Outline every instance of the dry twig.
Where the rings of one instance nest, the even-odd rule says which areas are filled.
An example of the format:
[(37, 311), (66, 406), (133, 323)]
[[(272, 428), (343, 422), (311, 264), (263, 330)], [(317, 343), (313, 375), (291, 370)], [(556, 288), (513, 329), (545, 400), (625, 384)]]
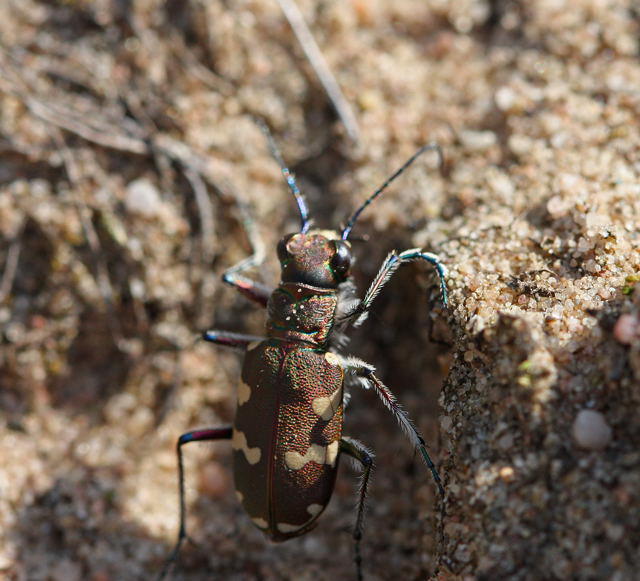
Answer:
[(350, 138), (356, 143), (359, 139), (359, 129), (357, 121), (352, 109), (341, 90), (305, 21), (303, 16), (294, 0), (277, 0), (305, 54), (340, 118)]
[(191, 186), (194, 193), (195, 199), (199, 214), (201, 229), (201, 242), (202, 262), (207, 264), (213, 259), (215, 242), (214, 221), (213, 219), (214, 213), (212, 204), (204, 182), (200, 173), (192, 167), (186, 166), (184, 169), (184, 174)]
[(4, 272), (0, 284), (0, 303), (2, 303), (9, 295), (14, 282), (20, 255), (22, 243), (21, 240), (21, 236), (24, 226), (24, 222), (18, 229), (8, 249), (6, 259)]

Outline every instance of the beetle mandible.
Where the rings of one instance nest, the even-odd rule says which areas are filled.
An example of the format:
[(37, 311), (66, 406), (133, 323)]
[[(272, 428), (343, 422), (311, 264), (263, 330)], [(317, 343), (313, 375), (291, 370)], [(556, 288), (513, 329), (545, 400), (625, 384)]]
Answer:
[(234, 425), (183, 433), (177, 443), (180, 502), (180, 525), (177, 543), (159, 577), (163, 579), (187, 536), (182, 446), (190, 442), (228, 439), (232, 444), (236, 494), (255, 526), (274, 541), (282, 541), (304, 534), (312, 528), (330, 500), (334, 486), (339, 458), (346, 453), (362, 465), (362, 477), (353, 532), (357, 578), (362, 579), (360, 543), (362, 537), (365, 499), (375, 456), (359, 441), (342, 435), (346, 382), (373, 389), (397, 420), (426, 463), (441, 494), (444, 488), (421, 435), (390, 391), (377, 376), (373, 366), (359, 359), (338, 354), (347, 325), (359, 326), (365, 319), (374, 299), (400, 265), (413, 260), (423, 260), (434, 266), (439, 277), (443, 304), (447, 306), (446, 270), (436, 255), (413, 249), (389, 254), (362, 299), (358, 298), (350, 273), (352, 258), (349, 236), (362, 211), (423, 153), (434, 149), (442, 160), (440, 147), (434, 143), (423, 146), (381, 185), (353, 214), (342, 231), (312, 229), (306, 202), (266, 126), (260, 123), (271, 150), (296, 201), (301, 219), (301, 231), (283, 236), (277, 247), (282, 279), (274, 291), (240, 274), (264, 261), (264, 252), (251, 222), (245, 221), (254, 254), (224, 272), (223, 280), (253, 301), (267, 308), (266, 338), (215, 330), (208, 331), (202, 336), (208, 341), (245, 351), (241, 382), (237, 391), (237, 410)]

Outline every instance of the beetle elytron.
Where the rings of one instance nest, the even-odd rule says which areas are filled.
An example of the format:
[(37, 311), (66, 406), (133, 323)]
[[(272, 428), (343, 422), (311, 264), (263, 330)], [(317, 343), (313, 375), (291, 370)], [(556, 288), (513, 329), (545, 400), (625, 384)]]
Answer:
[(177, 444), (180, 494), (180, 525), (178, 541), (160, 577), (164, 578), (169, 566), (176, 558), (186, 535), (182, 445), (196, 441), (230, 439), (232, 444), (236, 494), (254, 524), (274, 541), (283, 541), (309, 531), (330, 500), (340, 456), (346, 454), (361, 463), (363, 470), (354, 531), (357, 578), (362, 579), (360, 545), (363, 529), (364, 504), (373, 464), (373, 454), (357, 440), (342, 436), (345, 381), (373, 389), (396, 418), (430, 469), (440, 493), (444, 491), (439, 475), (427, 452), (424, 441), (391, 392), (374, 373), (374, 367), (358, 359), (337, 354), (347, 326), (362, 324), (375, 297), (397, 268), (405, 262), (421, 259), (433, 265), (439, 277), (443, 303), (447, 303), (444, 267), (435, 255), (415, 249), (389, 254), (363, 298), (359, 299), (350, 276), (351, 248), (348, 238), (361, 212), (420, 155), (428, 150), (440, 151), (437, 145), (429, 144), (420, 149), (358, 208), (341, 232), (312, 229), (306, 203), (266, 127), (261, 126), (297, 204), (301, 218), (301, 230), (280, 239), (277, 250), (281, 268), (281, 283), (272, 291), (240, 274), (263, 261), (263, 253), (251, 224), (246, 225), (255, 253), (224, 273), (222, 280), (267, 309), (266, 337), (262, 338), (221, 331), (208, 331), (204, 335), (205, 340), (246, 351), (238, 393), (235, 425), (189, 432), (180, 437)]

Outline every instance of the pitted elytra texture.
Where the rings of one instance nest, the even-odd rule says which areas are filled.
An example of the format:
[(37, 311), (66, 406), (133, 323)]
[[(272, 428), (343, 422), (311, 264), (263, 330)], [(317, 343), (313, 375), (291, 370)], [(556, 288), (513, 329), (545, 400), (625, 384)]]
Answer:
[[(342, 423), (342, 393), (343, 371), (341, 366), (333, 364), (320, 349), (270, 340), (262, 343), (247, 354), (242, 379), (251, 389), (251, 398), (237, 409), (235, 429), (247, 435), (250, 444), (259, 448), (263, 453), (257, 464), (249, 465), (241, 448), (234, 455), (235, 487), (244, 494), (243, 505), (250, 515), (267, 515), (268, 528), (264, 531), (275, 540), (282, 540), (302, 533), (312, 525), (316, 517), (308, 512), (309, 505), (324, 507), (328, 503), (335, 478)], [(323, 420), (313, 408), (313, 401), (319, 398), (331, 399), (337, 404), (330, 418)], [(286, 532), (276, 527), (279, 522), (291, 526)], [(271, 418), (270, 422), (264, 422), (265, 417)], [(301, 497), (300, 489), (306, 490)]]

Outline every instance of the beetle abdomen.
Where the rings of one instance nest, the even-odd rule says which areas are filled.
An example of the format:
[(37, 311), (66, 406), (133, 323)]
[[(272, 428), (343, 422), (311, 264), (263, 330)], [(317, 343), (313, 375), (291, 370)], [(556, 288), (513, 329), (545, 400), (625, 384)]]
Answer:
[[(234, 467), (237, 494), (254, 524), (273, 539), (278, 541), (302, 534), (311, 528), (329, 501), (335, 481), (343, 415), (342, 400), (343, 370), (334, 354), (295, 343), (267, 340), (247, 352), (242, 374), (243, 383), (238, 390), (238, 407), (233, 435)], [(272, 418), (266, 426), (264, 418)]]

